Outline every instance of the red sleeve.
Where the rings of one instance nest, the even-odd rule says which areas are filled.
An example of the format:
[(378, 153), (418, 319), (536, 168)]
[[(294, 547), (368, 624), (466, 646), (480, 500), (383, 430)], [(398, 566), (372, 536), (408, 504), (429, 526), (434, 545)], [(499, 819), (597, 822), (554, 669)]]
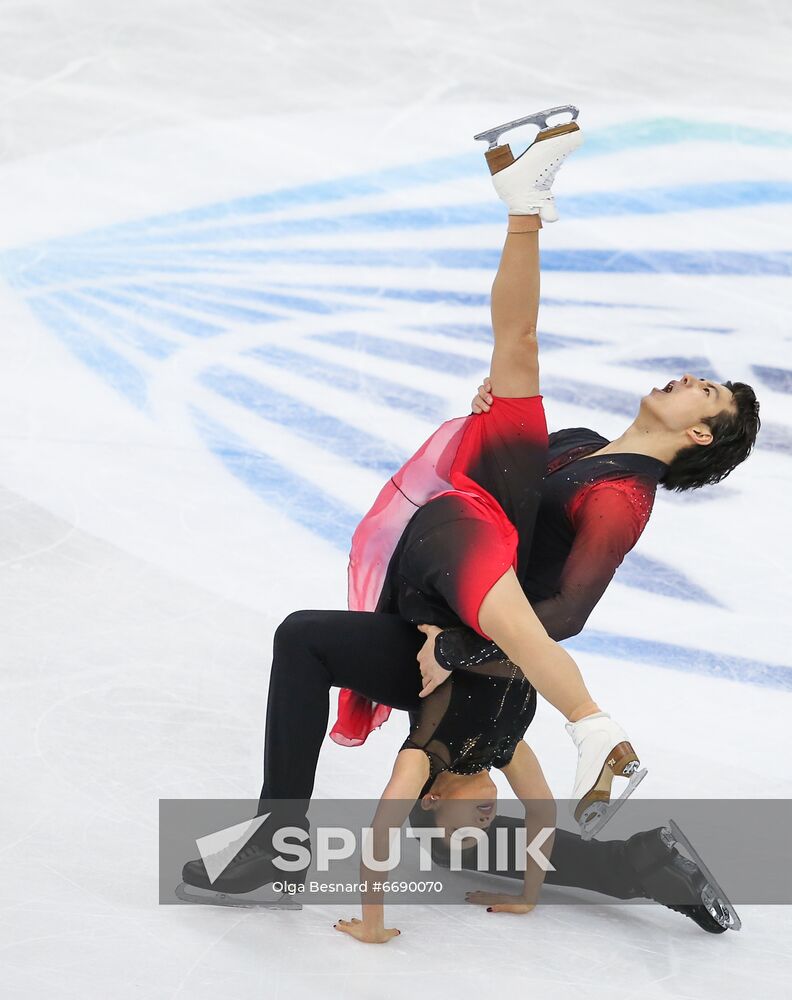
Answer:
[(654, 493), (640, 481), (632, 479), (596, 483), (582, 490), (574, 500), (568, 513), (575, 530), (575, 538), (560, 579), (559, 591), (554, 597), (536, 604), (534, 610), (550, 636), (557, 641), (579, 633), (594, 608), (604, 593), (627, 552), (635, 545), (647, 522), (653, 505)]

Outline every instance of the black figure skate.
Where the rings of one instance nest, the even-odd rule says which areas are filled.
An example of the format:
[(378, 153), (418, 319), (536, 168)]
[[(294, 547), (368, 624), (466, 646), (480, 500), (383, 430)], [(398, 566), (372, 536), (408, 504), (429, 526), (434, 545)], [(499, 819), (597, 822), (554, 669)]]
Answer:
[[(672, 819), (668, 826), (637, 834), (627, 840), (625, 846), (625, 858), (636, 875), (638, 888), (645, 897), (652, 899), (688, 917), (706, 932), (715, 934), (741, 929), (741, 920), (725, 893), (690, 842)], [(688, 857), (679, 852), (680, 846)]]
[[(303, 908), (294, 887), (304, 884), (305, 872), (286, 873), (273, 865), (275, 855), (251, 839), (236, 853), (216, 878), (210, 879), (204, 860), (200, 858), (186, 863), (182, 872), (183, 881), (175, 890), (176, 896), (184, 902), (228, 906), (299, 910)], [(280, 883), (289, 885), (290, 891), (275, 890), (273, 886)]]

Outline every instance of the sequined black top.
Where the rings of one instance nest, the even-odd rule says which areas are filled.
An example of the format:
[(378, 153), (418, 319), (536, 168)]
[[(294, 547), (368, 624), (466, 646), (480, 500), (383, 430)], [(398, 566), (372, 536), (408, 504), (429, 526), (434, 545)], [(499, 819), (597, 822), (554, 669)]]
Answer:
[(475, 656), (468, 656), (464, 670), (454, 671), (450, 678), (423, 700), (420, 713), (411, 714), (411, 730), (401, 749), (419, 749), (424, 751), (429, 759), (430, 775), (420, 794), (425, 795), (440, 772), (446, 770), (459, 774), (472, 774), (495, 767), (501, 768), (507, 765), (533, 718), (536, 710), (536, 692), (521, 670), (499, 652), (498, 658), (475, 661)]

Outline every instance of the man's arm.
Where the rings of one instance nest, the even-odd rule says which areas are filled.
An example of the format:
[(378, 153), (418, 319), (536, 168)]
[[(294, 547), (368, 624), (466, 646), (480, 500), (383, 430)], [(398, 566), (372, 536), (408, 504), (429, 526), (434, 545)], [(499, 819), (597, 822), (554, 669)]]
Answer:
[(590, 488), (573, 516), (575, 538), (561, 575), (558, 594), (533, 606), (534, 610), (551, 638), (558, 641), (578, 634), (609, 585), (625, 556), (633, 547), (642, 533), (651, 511), (651, 495), (647, 494), (640, 505), (635, 505), (627, 490), (636, 488), (632, 484), (621, 481), (600, 483)]

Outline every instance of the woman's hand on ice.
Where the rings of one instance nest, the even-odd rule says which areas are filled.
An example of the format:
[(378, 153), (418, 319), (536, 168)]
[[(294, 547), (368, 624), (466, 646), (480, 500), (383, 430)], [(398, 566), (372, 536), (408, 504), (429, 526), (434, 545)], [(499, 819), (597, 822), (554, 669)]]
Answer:
[(525, 914), (531, 912), (537, 904), (527, 901), (523, 895), (499, 894), (477, 891), (466, 892), (466, 902), (478, 905), (486, 906), (489, 912), (506, 912), (520, 914)]
[(419, 695), (421, 698), (425, 697), (447, 680), (452, 672), (443, 668), (437, 663), (434, 652), (436, 637), (443, 630), (436, 626), (423, 624), (418, 626), (419, 631), (423, 632), (427, 638), (417, 657), (422, 679), (423, 687)]
[(485, 377), (483, 384), (478, 387), (478, 392), (472, 401), (471, 408), (474, 413), (484, 413), (489, 412), (493, 399), (491, 392), (491, 381), (489, 377)]
[(349, 921), (341, 920), (334, 924), (334, 928), (347, 934), (364, 943), (386, 943), (394, 937), (400, 935), (400, 930), (393, 928), (386, 928), (378, 926), (372, 926), (357, 918), (353, 918)]

